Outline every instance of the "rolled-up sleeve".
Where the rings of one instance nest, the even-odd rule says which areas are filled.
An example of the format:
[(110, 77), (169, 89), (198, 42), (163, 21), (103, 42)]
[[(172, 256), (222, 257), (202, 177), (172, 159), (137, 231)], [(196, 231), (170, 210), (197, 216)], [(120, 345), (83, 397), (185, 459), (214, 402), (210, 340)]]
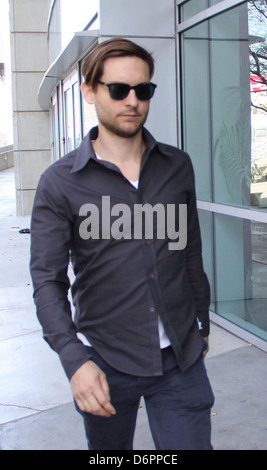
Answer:
[(70, 284), (68, 274), (69, 258), (71, 243), (71, 229), (72, 225), (70, 212), (62, 197), (62, 192), (58, 191), (58, 186), (47, 177), (43, 175), (40, 180), (34, 202), (31, 223), (31, 246), (30, 269), (33, 285), (33, 294), (38, 318), (43, 330), (43, 337), (54, 351), (58, 354), (66, 374), (69, 380), (78, 368), (90, 358), (88, 350), (79, 340), (76, 335), (77, 331), (72, 318), (72, 311), (68, 295)]

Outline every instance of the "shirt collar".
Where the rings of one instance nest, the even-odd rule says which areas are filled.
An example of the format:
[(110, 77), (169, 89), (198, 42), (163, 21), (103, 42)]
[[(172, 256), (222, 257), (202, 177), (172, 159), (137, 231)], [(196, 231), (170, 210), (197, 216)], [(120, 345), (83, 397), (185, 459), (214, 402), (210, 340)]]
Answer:
[[(93, 127), (88, 133), (77, 150), (77, 152), (73, 166), (71, 172), (72, 173), (82, 170), (84, 168), (91, 158), (96, 159), (95, 153), (92, 145), (92, 141), (97, 139), (98, 131), (98, 127)], [(147, 129), (143, 128), (143, 135), (146, 145), (146, 154), (148, 155), (151, 151), (157, 144), (157, 142)]]
[(76, 172), (84, 168), (90, 159), (92, 158), (96, 159), (95, 154), (92, 144), (92, 140), (96, 140), (98, 133), (98, 127), (95, 127), (91, 129), (83, 140), (79, 147), (78, 146), (77, 152), (73, 166), (71, 172), (72, 173)]

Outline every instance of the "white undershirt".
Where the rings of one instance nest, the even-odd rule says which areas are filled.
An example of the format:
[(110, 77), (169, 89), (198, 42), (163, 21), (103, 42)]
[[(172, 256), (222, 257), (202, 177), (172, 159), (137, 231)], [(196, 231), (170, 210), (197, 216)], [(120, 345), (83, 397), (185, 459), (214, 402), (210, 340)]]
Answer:
[[(170, 345), (170, 341), (166, 333), (160, 317), (158, 315), (158, 328), (159, 336), (160, 348), (162, 349), (167, 347)], [(84, 344), (88, 346), (91, 346), (90, 342), (87, 339), (82, 333), (78, 332), (77, 336), (83, 343)], [(137, 190), (139, 184), (139, 180), (135, 181), (128, 180)], [(95, 156), (100, 160), (102, 159), (98, 155)]]

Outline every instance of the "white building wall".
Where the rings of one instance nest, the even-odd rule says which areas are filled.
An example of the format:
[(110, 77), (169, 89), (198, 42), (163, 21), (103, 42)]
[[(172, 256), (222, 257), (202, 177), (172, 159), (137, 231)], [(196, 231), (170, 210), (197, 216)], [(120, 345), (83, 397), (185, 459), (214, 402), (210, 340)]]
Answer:
[(51, 163), (50, 146), (49, 113), (45, 112), (39, 107), (37, 98), (39, 85), (48, 64), (47, 37), (47, 20), (50, 2), (49, 0), (10, 0), (11, 61), (14, 145), (14, 157), (16, 181), (17, 209), (18, 215), (26, 215), (30, 214), (36, 187), (41, 173)]
[[(1, 0), (0, 29), (0, 63), (4, 65), (4, 75), (0, 79), (0, 147), (5, 146), (9, 146), (13, 144), (13, 135), (11, 93), (11, 82), (10, 59), (10, 51), (9, 28), (9, 0)], [(3, 166), (6, 162), (2, 162)]]

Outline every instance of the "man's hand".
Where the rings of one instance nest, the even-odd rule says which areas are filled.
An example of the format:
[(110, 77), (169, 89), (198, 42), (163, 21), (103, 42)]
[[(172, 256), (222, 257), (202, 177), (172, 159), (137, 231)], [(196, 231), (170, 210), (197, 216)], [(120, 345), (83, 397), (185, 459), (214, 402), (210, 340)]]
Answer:
[(207, 345), (207, 346), (203, 353), (203, 357), (204, 359), (207, 354), (209, 350), (209, 341), (208, 337), (206, 337), (202, 338), (206, 341)]
[(109, 388), (104, 372), (91, 360), (85, 363), (75, 372), (70, 381), (73, 396), (77, 404), (81, 411), (90, 413), (94, 415), (105, 417), (109, 417), (117, 413), (116, 412), (110, 401)]

